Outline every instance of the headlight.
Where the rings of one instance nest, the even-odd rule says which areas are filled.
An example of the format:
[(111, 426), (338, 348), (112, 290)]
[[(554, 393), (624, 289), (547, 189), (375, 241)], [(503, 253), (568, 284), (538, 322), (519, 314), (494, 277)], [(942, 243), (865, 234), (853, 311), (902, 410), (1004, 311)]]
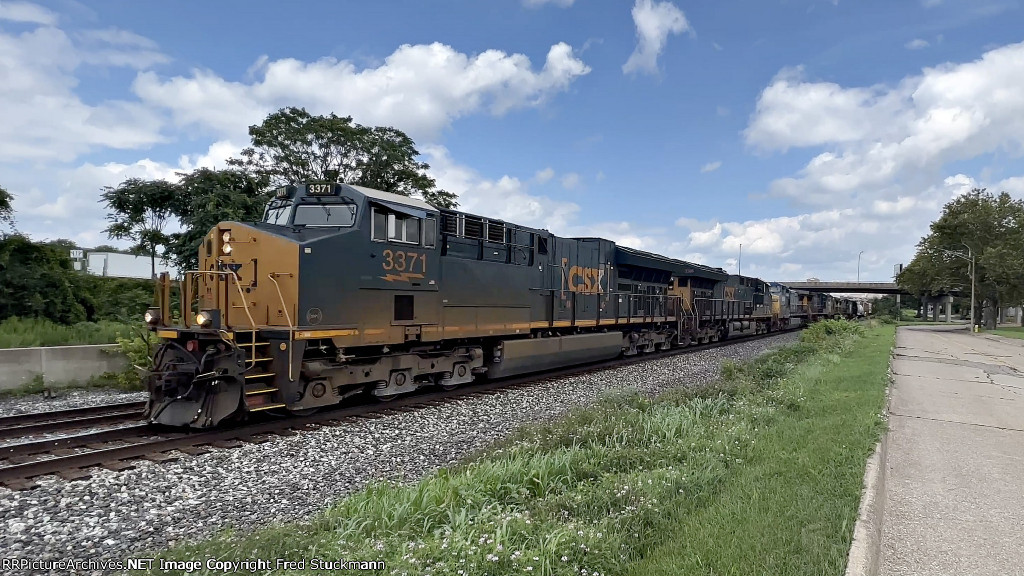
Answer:
[(231, 253), (232, 249), (230, 244), (225, 242), (222, 246), (221, 251), (226, 255), (232, 254)]
[(147, 324), (153, 325), (157, 324), (160, 320), (160, 313), (158, 309), (152, 308), (146, 311), (144, 315), (144, 319)]
[(196, 316), (196, 322), (199, 326), (204, 327), (210, 326), (212, 322), (212, 318), (210, 314), (206, 312), (199, 312)]
[(223, 232), (222, 238), (224, 243), (230, 242), (232, 239), (230, 230), (228, 230)]

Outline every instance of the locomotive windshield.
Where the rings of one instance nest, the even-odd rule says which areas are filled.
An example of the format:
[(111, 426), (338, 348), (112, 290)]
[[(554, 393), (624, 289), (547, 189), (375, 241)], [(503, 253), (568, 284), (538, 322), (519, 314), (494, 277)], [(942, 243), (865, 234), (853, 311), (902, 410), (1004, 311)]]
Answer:
[(356, 220), (357, 208), (354, 204), (340, 203), (295, 204), (290, 200), (275, 200), (268, 204), (263, 222), (277, 225), (347, 227), (353, 226)]
[(278, 225), (287, 225), (291, 212), (292, 202), (289, 200), (275, 200), (268, 204), (263, 221), (267, 223)]
[(310, 204), (298, 205), (295, 210), (294, 225), (318, 226), (331, 226), (350, 227), (355, 223), (356, 215), (356, 206), (352, 204), (324, 204)]

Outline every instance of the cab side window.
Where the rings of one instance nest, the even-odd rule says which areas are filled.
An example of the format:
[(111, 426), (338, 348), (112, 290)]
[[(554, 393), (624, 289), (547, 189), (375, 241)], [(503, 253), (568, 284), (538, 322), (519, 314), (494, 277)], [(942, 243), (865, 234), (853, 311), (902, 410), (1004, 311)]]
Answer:
[(393, 214), (387, 214), (387, 240), (404, 243), (419, 244), (421, 239), (420, 236), (420, 219), (412, 216)]
[(373, 210), (372, 235), (372, 239), (376, 241), (387, 241), (387, 215), (388, 214), (375, 207)]
[(429, 217), (423, 221), (423, 243), (425, 247), (431, 248), (435, 247), (436, 241), (436, 219)]
[[(386, 241), (419, 245), (423, 239), (423, 221), (417, 217), (401, 214), (397, 214), (374, 206), (373, 210), (371, 238), (375, 241)], [(433, 232), (433, 220), (428, 218), (426, 228)]]

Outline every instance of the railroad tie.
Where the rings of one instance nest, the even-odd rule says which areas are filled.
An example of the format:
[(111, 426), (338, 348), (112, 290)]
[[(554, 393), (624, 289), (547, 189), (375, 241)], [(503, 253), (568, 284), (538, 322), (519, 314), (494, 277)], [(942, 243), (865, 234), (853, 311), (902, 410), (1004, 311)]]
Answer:
[(92, 473), (86, 469), (76, 468), (71, 468), (56, 472), (56, 475), (66, 480), (77, 480), (91, 477)]
[(155, 452), (144, 455), (143, 458), (158, 463), (171, 461), (175, 461), (179, 459), (179, 457), (166, 453), (159, 452)]

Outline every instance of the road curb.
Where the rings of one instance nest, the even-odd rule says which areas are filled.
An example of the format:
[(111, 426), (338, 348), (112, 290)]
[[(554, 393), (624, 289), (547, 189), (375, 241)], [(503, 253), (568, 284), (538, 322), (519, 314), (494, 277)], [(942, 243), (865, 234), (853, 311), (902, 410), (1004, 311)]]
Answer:
[(889, 433), (888, 422), (889, 407), (894, 379), (890, 359), (889, 382), (886, 391), (886, 399), (883, 414), (885, 421), (885, 429), (866, 465), (861, 498), (846, 569), (845, 576), (875, 576), (879, 573), (881, 562), (881, 545), (885, 503), (886, 499), (887, 459)]

